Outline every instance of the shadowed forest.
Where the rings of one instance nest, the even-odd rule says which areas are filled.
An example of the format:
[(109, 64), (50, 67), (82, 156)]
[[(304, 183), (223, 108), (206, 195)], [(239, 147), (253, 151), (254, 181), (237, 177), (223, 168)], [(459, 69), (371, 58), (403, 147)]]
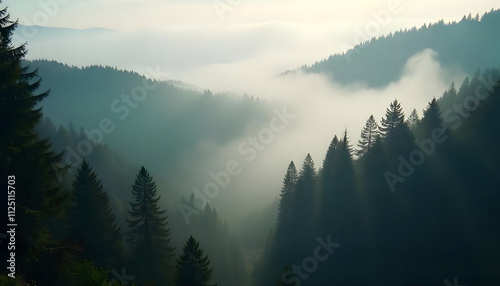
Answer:
[[(500, 9), (445, 24), (443, 20), (370, 40), (313, 64), (279, 74), (261, 93), (217, 92), (180, 81), (159, 79), (160, 70), (151, 68), (147, 74), (101, 65), (75, 66), (51, 59), (27, 59), (30, 42), (17, 44), (13, 41), (20, 24), (9, 16), (9, 8), (0, 7), (0, 178), (5, 190), (0, 199), (4, 218), (0, 229), (1, 285), (78, 285), (274, 286), (279, 285), (458, 285), (500, 285), (500, 176), (500, 54)], [(61, 30), (44, 27), (40, 38), (57, 35)], [(79, 34), (83, 31), (65, 30), (61, 38)], [(282, 87), (286, 96), (270, 96)], [(424, 94), (426, 82), (435, 94)], [(103, 31), (87, 30), (87, 35)]]

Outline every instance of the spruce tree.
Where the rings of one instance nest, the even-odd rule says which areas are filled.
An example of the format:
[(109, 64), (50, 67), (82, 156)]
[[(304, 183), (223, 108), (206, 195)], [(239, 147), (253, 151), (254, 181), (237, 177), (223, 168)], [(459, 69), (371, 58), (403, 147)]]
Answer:
[(130, 203), (130, 210), (127, 211), (130, 217), (127, 221), (130, 230), (127, 234), (127, 239), (130, 244), (131, 249), (129, 259), (130, 269), (134, 269), (138, 281), (145, 281), (149, 279), (154, 279), (157, 283), (164, 284), (167, 278), (166, 273), (169, 260), (172, 256), (173, 249), (170, 245), (170, 231), (168, 227), (168, 219), (165, 214), (166, 210), (160, 210), (158, 203), (161, 197), (156, 194), (157, 189), (154, 180), (143, 166), (136, 177), (132, 190), (134, 201)]
[(360, 149), (356, 151), (356, 155), (361, 156), (366, 155), (364, 154), (369, 154), (376, 140), (379, 136), (379, 129), (378, 125), (373, 116), (372, 114), (367, 121), (361, 132), (361, 138), (358, 143), (358, 146)]
[[(11, 186), (15, 192), (16, 214), (14, 220), (7, 222), (7, 208), (3, 207), (3, 223), (16, 223), (19, 228), (16, 234), (16, 276), (22, 275), (29, 281), (33, 279), (37, 280), (39, 285), (58, 285), (71, 264), (70, 258), (74, 250), (71, 245), (59, 241), (55, 238), (54, 233), (49, 226), (63, 216), (70, 195), (61, 191), (55, 172), (64, 172), (64, 168), (52, 168), (53, 164), (58, 163), (61, 159), (61, 155), (53, 154), (51, 144), (45, 139), (39, 139), (35, 131), (35, 126), (41, 121), (42, 113), (40, 103), (49, 95), (48, 91), (37, 93), (40, 83), (36, 69), (30, 71), (29, 67), (20, 65), (27, 52), (25, 45), (13, 46), (11, 40), (12, 34), (17, 26), (17, 22), (11, 21), (6, 7), (0, 11), (0, 163), (0, 178), (3, 186), (7, 186), (9, 178), (16, 182)], [(6, 255), (7, 247), (1, 247), (2, 259), (7, 259)], [(6, 206), (7, 195), (5, 192), (1, 200), (2, 206)], [(68, 259), (63, 263), (62, 258)]]
[(385, 118), (382, 119), (380, 129), (383, 136), (385, 137), (389, 136), (392, 131), (400, 124), (404, 123), (404, 114), (401, 107), (400, 103), (396, 100), (394, 100), (390, 105), (390, 106), (386, 111)]
[(297, 182), (298, 176), (296, 168), (292, 160), (289, 165), (284, 179), (282, 188), (280, 196), (282, 197), (279, 203), (278, 218), (278, 227), (286, 227), (290, 222), (293, 205), (293, 197)]
[(437, 128), (442, 128), (443, 122), (437, 100), (434, 98), (430, 103), (429, 101), (428, 107), (424, 110), (423, 117), (420, 123), (420, 127), (421, 135), (425, 137), (430, 137), (433, 130)]
[(413, 109), (412, 113), (410, 115), (406, 121), (406, 123), (411, 130), (413, 130), (417, 127), (420, 122), (420, 119), (418, 113), (416, 109)]
[(199, 244), (191, 235), (183, 248), (183, 253), (177, 261), (177, 270), (175, 279), (177, 286), (200, 286), (207, 285), (212, 275), (212, 269), (210, 269), (210, 261), (207, 256), (203, 256), (203, 250), (199, 246)]
[(96, 266), (104, 269), (120, 267), (122, 262), (122, 235), (120, 229), (116, 224), (116, 220), (109, 203), (109, 199), (107, 194), (104, 190), (100, 181), (85, 159), (79, 168), (74, 183), (73, 181), (72, 204), (68, 212), (70, 224), (70, 235), (73, 240), (77, 241), (83, 245), (82, 258), (89, 260), (93, 260)]

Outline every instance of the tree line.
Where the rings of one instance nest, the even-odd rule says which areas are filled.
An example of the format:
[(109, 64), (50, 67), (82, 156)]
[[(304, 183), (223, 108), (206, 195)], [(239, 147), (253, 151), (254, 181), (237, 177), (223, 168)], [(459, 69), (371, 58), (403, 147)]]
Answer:
[[(350, 143), (347, 130), (340, 136), (334, 136), (319, 169), (308, 153), (300, 167), (290, 162), (283, 179), (276, 227), (269, 235), (263, 257), (254, 269), (253, 277), (258, 285), (438, 285), (445, 279), (459, 278), (460, 284), (475, 285), (492, 285), (500, 283), (500, 276), (498, 272), (500, 253), (500, 232), (498, 226), (500, 195), (499, 163), (500, 153), (498, 146), (500, 135), (499, 115), (500, 105), (500, 73), (496, 68), (476, 72), (472, 79), (466, 78), (457, 91), (454, 82), (439, 100), (434, 98), (424, 110), (421, 118), (415, 109), (406, 117), (400, 104), (396, 99), (390, 104), (379, 124), (371, 114), (363, 127), (357, 149)], [(324, 260), (317, 241), (325, 240), (339, 247)]]

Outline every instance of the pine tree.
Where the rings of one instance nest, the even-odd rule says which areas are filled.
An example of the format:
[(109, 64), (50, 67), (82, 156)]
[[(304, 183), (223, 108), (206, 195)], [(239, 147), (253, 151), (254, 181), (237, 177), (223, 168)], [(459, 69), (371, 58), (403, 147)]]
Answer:
[(360, 156), (360, 157), (366, 154), (369, 154), (376, 140), (379, 136), (380, 134), (378, 125), (373, 116), (372, 114), (367, 121), (361, 132), (361, 138), (358, 143), (358, 146), (360, 149), (356, 151), (356, 155)]
[(207, 285), (212, 275), (212, 269), (210, 269), (210, 261), (207, 256), (203, 256), (203, 250), (199, 248), (199, 244), (191, 235), (183, 248), (183, 253), (177, 261), (177, 270), (175, 279), (177, 286), (200, 286)]
[(420, 119), (418, 113), (416, 109), (413, 109), (412, 113), (410, 115), (406, 121), (406, 123), (411, 130), (415, 129), (418, 125), (420, 123)]
[(138, 281), (144, 281), (150, 279), (154, 280), (161, 284), (165, 283), (169, 259), (172, 257), (173, 248), (169, 246), (170, 240), (170, 231), (168, 227), (168, 218), (164, 215), (167, 210), (160, 210), (158, 203), (161, 197), (156, 194), (156, 185), (152, 178), (143, 166), (136, 177), (132, 190), (134, 201), (129, 203), (131, 208), (128, 212), (131, 218), (127, 220), (128, 225), (131, 230), (127, 234), (127, 239), (130, 243), (131, 251), (129, 259), (131, 268), (135, 270)]
[[(6, 7), (0, 11), (0, 163), (0, 176), (2, 184), (6, 187), (9, 179), (13, 178), (16, 198), (16, 213), (15, 220), (8, 223), (15, 223), (23, 229), (16, 232), (16, 276), (23, 275), (27, 280), (36, 279), (40, 285), (48, 284), (55, 285), (61, 284), (61, 277), (71, 264), (70, 258), (74, 250), (71, 245), (56, 240), (54, 233), (49, 226), (63, 216), (69, 196), (60, 189), (55, 171), (64, 173), (64, 168), (52, 168), (53, 164), (58, 163), (61, 159), (61, 154), (57, 155), (53, 153), (51, 144), (45, 139), (39, 139), (35, 131), (35, 127), (40, 121), (42, 117), (41, 107), (36, 107), (49, 95), (49, 91), (37, 93), (41, 83), (36, 70), (30, 72), (28, 66), (22, 67), (20, 62), (27, 52), (25, 45), (14, 47), (11, 41), (12, 34), (17, 27), (17, 23), (10, 20)], [(7, 195), (3, 194), (0, 202), (3, 206), (7, 205)], [(8, 247), (1, 247), (2, 257), (6, 259), (5, 252)], [(2, 206), (4, 221), (7, 216), (7, 208)], [(68, 260), (63, 263), (63, 258)]]
[(100, 181), (88, 163), (84, 160), (77, 172), (75, 180), (73, 183), (73, 203), (68, 212), (70, 220), (70, 235), (72, 239), (78, 241), (85, 246), (81, 254), (82, 258), (92, 261), (93, 260), (96, 266), (104, 269), (119, 267), (122, 261), (122, 235), (120, 229), (116, 223), (115, 217), (110, 206), (108, 195), (104, 190)]
[(434, 97), (433, 100), (428, 103), (428, 107), (424, 110), (423, 117), (419, 125), (422, 136), (427, 137), (431, 136), (432, 131), (437, 128), (442, 128), (443, 122), (437, 100)]
[(293, 197), (297, 182), (298, 176), (296, 168), (292, 160), (288, 167), (283, 183), (282, 189), (280, 194), (281, 198), (279, 205), (278, 216), (278, 226), (283, 228), (284, 224), (288, 224), (290, 219), (291, 214), (293, 205)]
[(383, 136), (385, 137), (389, 136), (392, 131), (400, 124), (404, 123), (404, 114), (401, 107), (400, 103), (396, 100), (394, 100), (390, 105), (390, 106), (386, 111), (385, 118), (382, 119), (381, 123), (381, 127), (380, 129)]
[(308, 247), (304, 244), (314, 240), (310, 237), (315, 233), (317, 233), (316, 227), (318, 214), (315, 207), (316, 197), (316, 172), (313, 160), (310, 154), (307, 154), (306, 158), (305, 158), (298, 178), (295, 192), (293, 198), (293, 212), (292, 216), (293, 220), (293, 227), (296, 229), (301, 229), (300, 235), (293, 239), (294, 243), (292, 245), (303, 247)]

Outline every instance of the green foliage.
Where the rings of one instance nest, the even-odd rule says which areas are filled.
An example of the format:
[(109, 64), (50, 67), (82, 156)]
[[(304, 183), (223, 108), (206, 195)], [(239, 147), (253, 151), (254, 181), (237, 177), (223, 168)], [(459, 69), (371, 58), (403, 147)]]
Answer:
[(134, 201), (130, 203), (130, 210), (128, 211), (130, 218), (126, 220), (131, 230), (127, 234), (127, 240), (129, 241), (131, 250), (129, 258), (130, 269), (133, 269), (134, 273), (138, 281), (145, 281), (149, 279), (153, 279), (159, 283), (165, 283), (169, 260), (173, 255), (173, 249), (170, 245), (170, 231), (168, 227), (168, 219), (165, 214), (166, 210), (160, 210), (158, 203), (161, 197), (156, 194), (156, 186), (154, 180), (143, 166), (136, 177), (134, 185), (132, 187), (132, 193)]
[[(8, 176), (15, 176), (16, 200), (16, 223), (23, 227), (22, 231), (18, 230), (16, 234), (16, 266), (19, 272), (28, 280), (35, 279), (42, 285), (50, 284), (57, 285), (66, 272), (66, 266), (71, 264), (74, 248), (67, 243), (57, 240), (51, 226), (61, 222), (69, 195), (61, 190), (55, 172), (64, 173), (64, 167), (53, 167), (55, 163), (59, 162), (61, 156), (53, 153), (51, 144), (47, 140), (38, 138), (34, 128), (40, 120), (42, 115), (40, 105), (43, 100), (49, 95), (48, 91), (37, 93), (40, 83), (37, 72), (21, 65), (21, 60), (27, 53), (25, 45), (16, 47), (12, 45), (11, 38), (12, 34), (18, 23), (10, 21), (6, 8), (0, 11), (0, 123), (0, 137), (0, 176), (3, 183), (7, 184), (6, 180)], [(2, 205), (5, 205), (6, 196), (2, 196)], [(6, 248), (2, 248), (2, 258)]]
[(206, 285), (209, 281), (212, 275), (212, 269), (210, 269), (210, 261), (207, 256), (204, 256), (203, 250), (199, 246), (199, 244), (191, 235), (183, 248), (183, 253), (177, 261), (177, 270), (175, 280), (178, 286), (197, 286)]
[(96, 267), (94, 263), (90, 261), (86, 260), (79, 263), (73, 272), (70, 277), (70, 285), (75, 286), (87, 286), (91, 285), (100, 286), (110, 286), (119, 285), (119, 282), (109, 282), (108, 278), (109, 276), (109, 270), (104, 270)]
[(81, 256), (85, 259), (93, 260), (98, 267), (109, 267), (113, 268), (118, 267), (123, 264), (122, 253), (122, 237), (120, 229), (116, 224), (115, 217), (109, 204), (108, 194), (104, 191), (100, 181), (86, 160), (84, 160), (78, 171), (75, 181), (73, 183), (72, 204), (68, 213), (70, 224), (70, 237), (84, 246)]

